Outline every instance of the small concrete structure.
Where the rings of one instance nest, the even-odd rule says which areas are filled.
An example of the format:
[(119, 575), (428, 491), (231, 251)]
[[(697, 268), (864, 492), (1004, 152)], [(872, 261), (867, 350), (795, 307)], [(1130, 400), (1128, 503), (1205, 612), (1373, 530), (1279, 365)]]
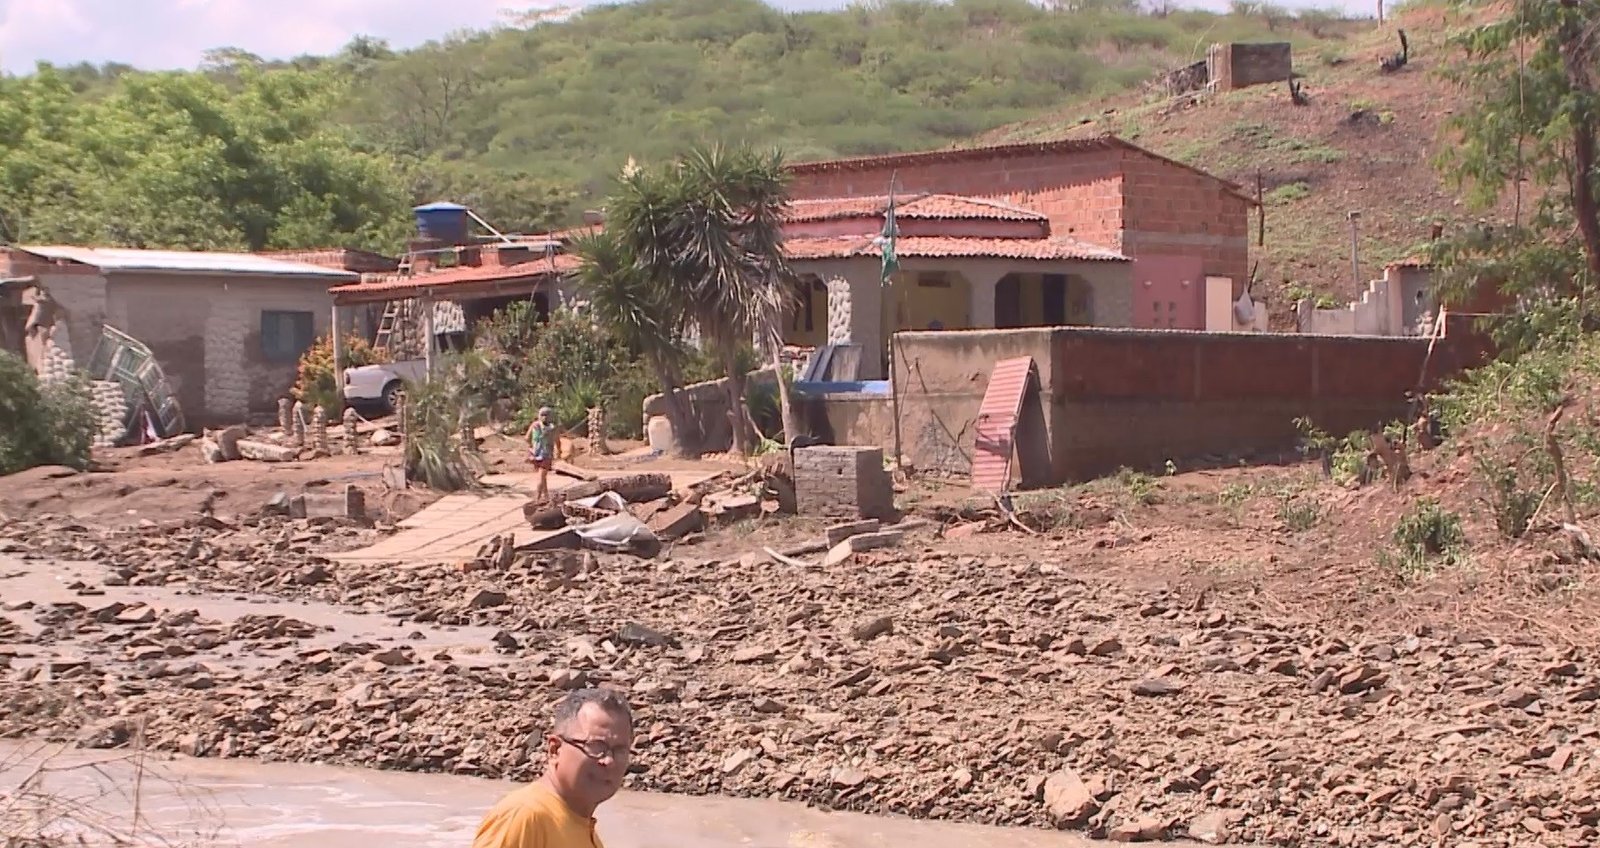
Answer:
[(1236, 43), (1214, 44), (1208, 50), (1207, 63), (1211, 87), (1221, 91), (1234, 90), (1262, 84), (1286, 81), (1293, 76), (1291, 44), (1287, 42), (1268, 43)]
[(1144, 88), (1172, 97), (1195, 92), (1235, 90), (1258, 85), (1289, 80), (1294, 76), (1291, 44), (1287, 42), (1266, 43), (1216, 43), (1209, 46), (1206, 59), (1156, 75)]
[(1389, 264), (1382, 279), (1370, 281), (1358, 300), (1344, 307), (1319, 308), (1309, 299), (1300, 300), (1295, 306), (1298, 332), (1321, 335), (1392, 336), (1425, 336), (1431, 333), (1439, 309), (1431, 285), (1431, 267), (1421, 262), (1408, 261)]
[(794, 477), (797, 509), (801, 514), (845, 518), (892, 519), (895, 513), (892, 482), (883, 464), (883, 451), (879, 447), (833, 446), (798, 448), (793, 453)]

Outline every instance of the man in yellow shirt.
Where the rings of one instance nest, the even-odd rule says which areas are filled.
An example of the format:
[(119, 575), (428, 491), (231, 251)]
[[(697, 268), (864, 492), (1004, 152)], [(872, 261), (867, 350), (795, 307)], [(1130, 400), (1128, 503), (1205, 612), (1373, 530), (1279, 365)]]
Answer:
[(614, 796), (621, 786), (631, 758), (633, 723), (630, 707), (620, 693), (607, 689), (583, 689), (564, 697), (555, 708), (552, 732), (546, 738), (547, 764), (541, 778), (504, 796), (487, 815), (477, 830), (472, 848), (604, 848), (595, 830), (594, 812), (599, 805)]

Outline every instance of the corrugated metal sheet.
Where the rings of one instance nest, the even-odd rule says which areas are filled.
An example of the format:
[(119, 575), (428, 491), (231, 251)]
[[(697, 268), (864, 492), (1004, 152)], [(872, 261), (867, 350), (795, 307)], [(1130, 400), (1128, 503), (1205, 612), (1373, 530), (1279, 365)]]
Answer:
[(1034, 361), (1030, 355), (996, 362), (981, 405), (976, 427), (975, 449), (972, 465), (972, 484), (975, 489), (998, 494), (1005, 491), (1010, 485), (1015, 434), (1023, 402), (1030, 384), (1034, 381)]
[(359, 280), (359, 274), (308, 263), (282, 260), (253, 254), (100, 248), (49, 245), (17, 247), (24, 252), (49, 259), (72, 261), (99, 268), (104, 272), (133, 271), (318, 277), (333, 280)]

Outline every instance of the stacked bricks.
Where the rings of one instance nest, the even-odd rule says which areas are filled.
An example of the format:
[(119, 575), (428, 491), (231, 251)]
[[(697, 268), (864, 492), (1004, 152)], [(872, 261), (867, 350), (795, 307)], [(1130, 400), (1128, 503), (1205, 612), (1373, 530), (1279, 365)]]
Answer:
[(607, 455), (611, 453), (606, 438), (606, 429), (608, 424), (604, 408), (599, 406), (588, 409), (587, 426), (587, 432), (591, 452), (597, 455)]
[(359, 453), (357, 422), (357, 415), (354, 409), (348, 407), (343, 411), (342, 423), (345, 440), (345, 449), (347, 453), (354, 454)]
[(326, 411), (321, 405), (317, 405), (313, 408), (310, 434), (313, 448), (315, 451), (326, 455), (330, 453), (328, 436)]
[(92, 381), (90, 385), (98, 426), (98, 434), (94, 441), (96, 447), (111, 447), (125, 435), (128, 410), (126, 398), (122, 386), (115, 381)]
[(878, 447), (832, 446), (798, 448), (793, 452), (794, 478), (798, 511), (803, 514), (845, 518), (874, 518), (891, 520), (895, 513), (892, 482), (883, 465), (882, 449)]

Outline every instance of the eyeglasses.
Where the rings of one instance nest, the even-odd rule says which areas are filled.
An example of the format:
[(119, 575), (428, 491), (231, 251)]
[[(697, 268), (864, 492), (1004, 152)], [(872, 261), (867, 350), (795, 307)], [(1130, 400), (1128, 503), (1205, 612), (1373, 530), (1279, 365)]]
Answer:
[(563, 736), (556, 736), (560, 741), (579, 750), (592, 760), (599, 761), (608, 760), (616, 762), (626, 759), (632, 755), (631, 745), (612, 746), (598, 740), (578, 740)]

